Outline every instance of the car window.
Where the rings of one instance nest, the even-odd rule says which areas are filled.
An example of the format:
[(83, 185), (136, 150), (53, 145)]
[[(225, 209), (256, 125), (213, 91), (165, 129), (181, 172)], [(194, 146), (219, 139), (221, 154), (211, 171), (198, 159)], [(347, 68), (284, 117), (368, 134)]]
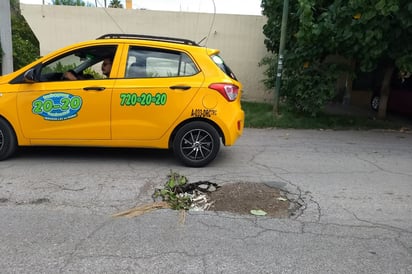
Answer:
[(101, 66), (102, 68), (103, 59), (109, 57), (113, 59), (116, 50), (116, 46), (92, 46), (94, 47), (89, 47), (78, 49), (60, 56), (44, 64), (41, 69), (40, 74), (40, 81), (58, 81), (62, 80), (63, 74), (68, 71), (72, 71), (76, 75), (79, 80), (97, 79), (101, 79), (105, 78), (102, 72)]
[(129, 48), (126, 72), (126, 78), (154, 78), (173, 77), (188, 76), (197, 74), (199, 71), (192, 59), (186, 54), (181, 52), (175, 51), (156, 49), (137, 47), (131, 47)]
[(212, 55), (211, 58), (216, 65), (227, 75), (232, 78), (232, 79), (237, 80), (235, 75), (232, 71), (226, 64), (223, 60), (219, 55)]

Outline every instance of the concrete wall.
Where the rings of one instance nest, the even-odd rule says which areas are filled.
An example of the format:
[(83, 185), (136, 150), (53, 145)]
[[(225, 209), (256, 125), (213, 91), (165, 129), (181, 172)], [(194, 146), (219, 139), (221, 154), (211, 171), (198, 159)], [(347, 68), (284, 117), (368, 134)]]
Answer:
[(33, 30), (40, 43), (40, 51), (42, 55), (76, 42), (93, 39), (107, 33), (130, 33), (167, 36), (185, 38), (198, 42), (208, 36), (201, 44), (211, 48), (221, 49), (221, 55), (235, 73), (244, 86), (243, 100), (252, 101), (266, 101), (271, 100), (271, 95), (266, 91), (262, 81), (264, 77), (263, 72), (264, 68), (257, 66), (264, 56), (268, 54), (264, 45), (264, 36), (262, 32), (263, 26), (266, 22), (266, 18), (262, 16), (236, 15), (197, 13), (115, 9), (44, 5), (29, 5), (21, 4), (21, 12)]

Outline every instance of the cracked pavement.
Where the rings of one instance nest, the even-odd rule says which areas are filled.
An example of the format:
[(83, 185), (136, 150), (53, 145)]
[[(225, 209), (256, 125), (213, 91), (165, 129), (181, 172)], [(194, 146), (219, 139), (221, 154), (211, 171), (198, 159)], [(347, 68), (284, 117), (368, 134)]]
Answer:
[[(234, 147), (224, 147), (214, 162), (206, 168), (189, 168), (181, 166), (168, 151), (121, 149), (30, 148), (21, 150), (16, 157), (0, 163), (0, 254), (0, 273), (329, 273), (412, 273), (412, 133), (391, 131), (346, 131), (246, 129)], [(289, 220), (231, 214), (222, 212), (189, 212), (182, 223), (179, 212), (163, 209), (133, 218), (112, 218), (111, 214), (150, 202), (154, 188), (162, 186), (171, 170), (186, 176), (191, 181), (207, 180), (220, 184), (239, 182), (256, 182), (277, 186), (288, 192), (288, 197), (303, 206)]]

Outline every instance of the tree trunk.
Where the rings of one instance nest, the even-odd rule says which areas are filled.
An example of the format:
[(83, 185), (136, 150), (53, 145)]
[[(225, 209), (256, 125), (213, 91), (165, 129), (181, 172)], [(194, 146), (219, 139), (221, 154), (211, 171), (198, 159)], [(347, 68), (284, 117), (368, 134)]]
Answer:
[(386, 118), (388, 97), (389, 97), (390, 92), (390, 87), (392, 76), (394, 70), (394, 66), (387, 66), (385, 70), (384, 76), (381, 87), (380, 94), (378, 117), (380, 119), (384, 119)]
[(337, 81), (337, 89), (339, 96), (341, 93), (343, 97), (342, 102), (343, 105), (347, 104), (349, 105), (351, 101), (352, 92), (353, 76), (355, 71), (356, 65), (356, 60), (346, 58), (340, 55), (335, 54), (331, 54), (326, 56), (322, 64), (337, 64), (344, 68), (344, 72), (341, 73)]
[(343, 104), (351, 105), (350, 104), (352, 95), (353, 83), (353, 75), (356, 67), (356, 63), (353, 59), (346, 61), (349, 63), (350, 69), (350, 70), (345, 72), (346, 76), (345, 87), (345, 92), (343, 100)]

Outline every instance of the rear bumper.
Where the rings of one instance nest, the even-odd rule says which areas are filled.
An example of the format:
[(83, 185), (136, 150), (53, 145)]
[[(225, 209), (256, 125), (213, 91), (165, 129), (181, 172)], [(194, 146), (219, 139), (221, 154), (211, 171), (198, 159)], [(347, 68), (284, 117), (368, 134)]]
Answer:
[(233, 117), (232, 121), (229, 123), (227, 123), (228, 128), (223, 132), (224, 134), (224, 144), (225, 146), (229, 146), (234, 145), (238, 138), (243, 134), (244, 124), (245, 115), (243, 110), (239, 110)]

